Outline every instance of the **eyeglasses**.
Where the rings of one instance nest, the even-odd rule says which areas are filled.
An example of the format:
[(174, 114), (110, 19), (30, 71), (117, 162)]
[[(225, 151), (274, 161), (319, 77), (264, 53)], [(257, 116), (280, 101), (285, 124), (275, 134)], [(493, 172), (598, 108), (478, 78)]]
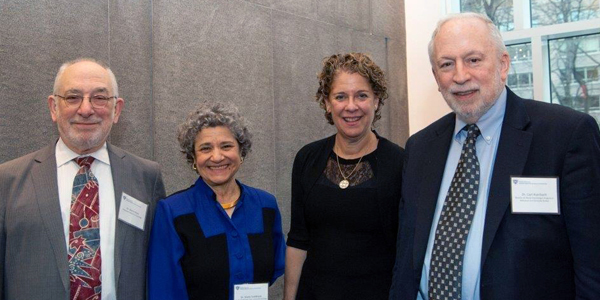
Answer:
[(116, 96), (94, 95), (87, 97), (80, 95), (69, 95), (65, 96), (57, 95), (53, 95), (55, 96), (64, 99), (68, 106), (73, 107), (80, 107), (84, 99), (88, 98), (93, 108), (104, 108), (112, 98), (118, 98)]

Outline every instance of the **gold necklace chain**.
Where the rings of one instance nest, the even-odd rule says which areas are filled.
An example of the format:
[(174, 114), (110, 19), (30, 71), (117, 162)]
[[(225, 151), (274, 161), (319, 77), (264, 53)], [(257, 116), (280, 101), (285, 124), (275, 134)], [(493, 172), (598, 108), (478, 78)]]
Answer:
[(345, 189), (349, 186), (349, 182), (347, 178), (351, 178), (350, 177), (357, 169), (364, 155), (360, 157), (359, 161), (357, 163), (354, 168), (347, 177), (344, 174), (341, 169), (339, 161), (339, 157), (336, 152), (336, 159), (339, 171), (343, 179), (339, 182), (339, 186), (341, 189)]
[(226, 210), (232, 208), (236, 206), (239, 200), (239, 197), (238, 199), (232, 202), (228, 203), (221, 203), (219, 204), (223, 207), (222, 208)]

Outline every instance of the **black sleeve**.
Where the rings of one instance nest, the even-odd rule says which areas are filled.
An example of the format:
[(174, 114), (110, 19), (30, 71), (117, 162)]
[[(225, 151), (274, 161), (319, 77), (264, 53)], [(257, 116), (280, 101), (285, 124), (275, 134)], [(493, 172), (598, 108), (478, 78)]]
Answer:
[(302, 155), (302, 150), (300, 150), (295, 158), (292, 171), (292, 186), (291, 209), (291, 219), (290, 230), (288, 234), (287, 245), (296, 248), (303, 250), (307, 250), (310, 243), (310, 237), (306, 225), (304, 211), (304, 203), (305, 191), (303, 190), (302, 183), (303, 170), (306, 159), (305, 160), (305, 155)]

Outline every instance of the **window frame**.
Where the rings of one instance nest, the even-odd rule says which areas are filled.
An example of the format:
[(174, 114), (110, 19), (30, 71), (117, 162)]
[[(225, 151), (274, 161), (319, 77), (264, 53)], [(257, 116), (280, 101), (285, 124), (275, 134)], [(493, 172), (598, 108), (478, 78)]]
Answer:
[[(511, 31), (503, 31), (502, 36), (507, 46), (526, 43), (531, 43), (533, 94), (534, 99), (550, 103), (551, 102), (550, 79), (550, 59), (548, 51), (548, 40), (553, 39), (566, 38), (600, 33), (600, 18), (543, 26), (531, 27), (531, 0), (513, 0), (514, 29)], [(446, 14), (456, 13), (460, 12), (460, 0), (442, 0)]]

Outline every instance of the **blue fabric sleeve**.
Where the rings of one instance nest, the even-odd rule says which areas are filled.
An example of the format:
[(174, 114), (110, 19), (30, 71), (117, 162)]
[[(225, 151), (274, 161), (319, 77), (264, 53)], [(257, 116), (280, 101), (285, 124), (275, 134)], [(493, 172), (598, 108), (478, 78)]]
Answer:
[(149, 244), (148, 255), (148, 282), (149, 300), (166, 300), (170, 299), (183, 300), (188, 298), (184, 275), (179, 261), (184, 254), (184, 247), (174, 227), (173, 218), (172, 213), (166, 201), (159, 201), (156, 211)]
[(282, 230), (282, 221), (279, 209), (275, 200), (275, 205), (276, 217), (274, 221), (272, 230), (273, 234), (274, 258), (274, 273), (272, 278), (270, 284), (273, 284), (277, 278), (284, 274), (285, 264), (285, 254), (286, 248), (284, 236)]

